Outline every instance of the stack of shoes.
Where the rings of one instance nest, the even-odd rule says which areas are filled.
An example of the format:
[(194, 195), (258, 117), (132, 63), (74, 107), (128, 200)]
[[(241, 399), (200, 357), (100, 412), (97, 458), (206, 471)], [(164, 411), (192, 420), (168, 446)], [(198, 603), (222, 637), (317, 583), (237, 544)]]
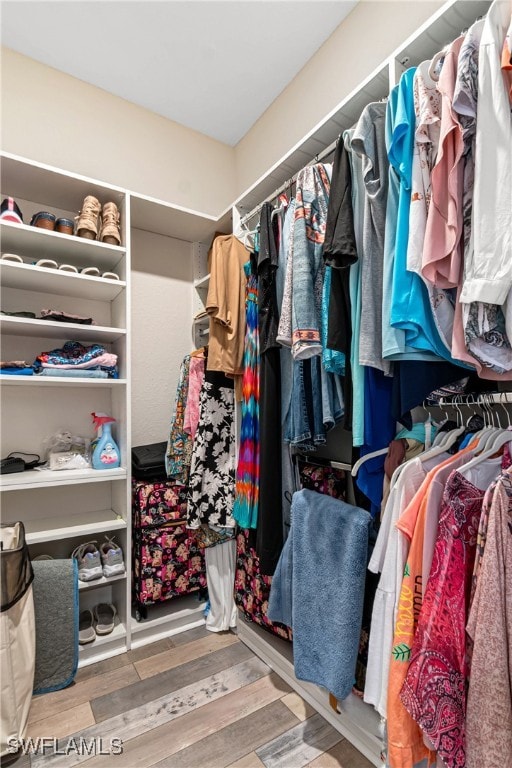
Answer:
[(114, 630), (117, 611), (115, 605), (111, 603), (99, 603), (91, 609), (86, 609), (80, 612), (79, 617), (79, 644), (84, 645), (93, 642), (97, 636), (102, 636), (110, 634)]

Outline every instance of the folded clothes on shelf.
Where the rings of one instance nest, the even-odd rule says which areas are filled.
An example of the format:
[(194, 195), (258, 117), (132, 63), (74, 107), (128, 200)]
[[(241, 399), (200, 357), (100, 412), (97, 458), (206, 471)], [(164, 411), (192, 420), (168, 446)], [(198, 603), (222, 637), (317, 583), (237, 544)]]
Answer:
[(27, 368), (33, 367), (25, 361), (19, 360), (12, 360), (10, 361), (0, 361), (0, 369), (5, 368), (14, 368), (18, 369)]
[(96, 325), (95, 321), (93, 319), (57, 310), (51, 309), (41, 309), (41, 319), (62, 322), (66, 322), (89, 325)]
[(106, 352), (105, 353), (82, 363), (62, 363), (58, 364), (46, 362), (41, 363), (42, 368), (76, 369), (84, 369), (96, 367), (109, 368), (117, 367), (117, 355)]
[(0, 375), (17, 375), (28, 376), (33, 375), (34, 371), (32, 367), (27, 368), (0, 368)]
[(60, 372), (68, 370), (83, 371), (92, 369), (106, 372), (109, 378), (118, 378), (117, 355), (106, 351), (104, 347), (98, 344), (86, 346), (76, 341), (67, 341), (62, 348), (57, 348), (50, 351), (40, 353), (34, 362), (34, 368), (38, 374), (42, 370), (53, 370)]
[[(81, 369), (77, 370), (54, 368), (41, 368), (37, 375), (40, 376), (49, 377), (76, 378), (105, 379), (109, 378), (109, 371), (100, 369)], [(113, 378), (117, 378), (117, 376), (112, 376)]]

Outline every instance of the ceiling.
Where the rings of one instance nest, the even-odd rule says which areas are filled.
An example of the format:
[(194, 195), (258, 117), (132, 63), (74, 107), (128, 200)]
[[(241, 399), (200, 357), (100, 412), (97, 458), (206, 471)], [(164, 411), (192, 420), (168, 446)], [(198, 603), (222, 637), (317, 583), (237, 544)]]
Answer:
[(230, 145), (235, 145), (307, 62), (356, 4), (357, 0), (143, 0), (71, 0), (49, 1), (1, 0), (2, 44), (29, 57)]

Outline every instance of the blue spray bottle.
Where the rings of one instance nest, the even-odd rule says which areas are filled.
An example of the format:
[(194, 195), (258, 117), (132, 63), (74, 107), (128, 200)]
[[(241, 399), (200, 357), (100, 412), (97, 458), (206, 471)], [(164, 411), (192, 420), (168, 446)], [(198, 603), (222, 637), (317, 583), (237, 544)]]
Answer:
[(100, 414), (92, 413), (93, 421), (95, 427), (97, 431), (97, 435), (91, 445), (92, 451), (92, 462), (93, 468), (98, 470), (119, 468), (120, 464), (120, 452), (118, 447), (112, 436), (111, 429), (111, 423), (115, 422), (115, 419), (105, 414)]

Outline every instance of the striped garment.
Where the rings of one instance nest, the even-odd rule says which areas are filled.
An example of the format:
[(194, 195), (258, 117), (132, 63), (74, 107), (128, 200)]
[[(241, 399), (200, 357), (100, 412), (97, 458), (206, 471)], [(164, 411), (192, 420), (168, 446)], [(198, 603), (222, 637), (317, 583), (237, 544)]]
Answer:
[(252, 270), (250, 261), (243, 266), (247, 277), (246, 296), (246, 328), (243, 363), (244, 368), (242, 386), (241, 428), (239, 457), (236, 478), (236, 491), (233, 516), (239, 525), (244, 528), (257, 528), (259, 485), (259, 345), (258, 322), (258, 286), (257, 277)]

